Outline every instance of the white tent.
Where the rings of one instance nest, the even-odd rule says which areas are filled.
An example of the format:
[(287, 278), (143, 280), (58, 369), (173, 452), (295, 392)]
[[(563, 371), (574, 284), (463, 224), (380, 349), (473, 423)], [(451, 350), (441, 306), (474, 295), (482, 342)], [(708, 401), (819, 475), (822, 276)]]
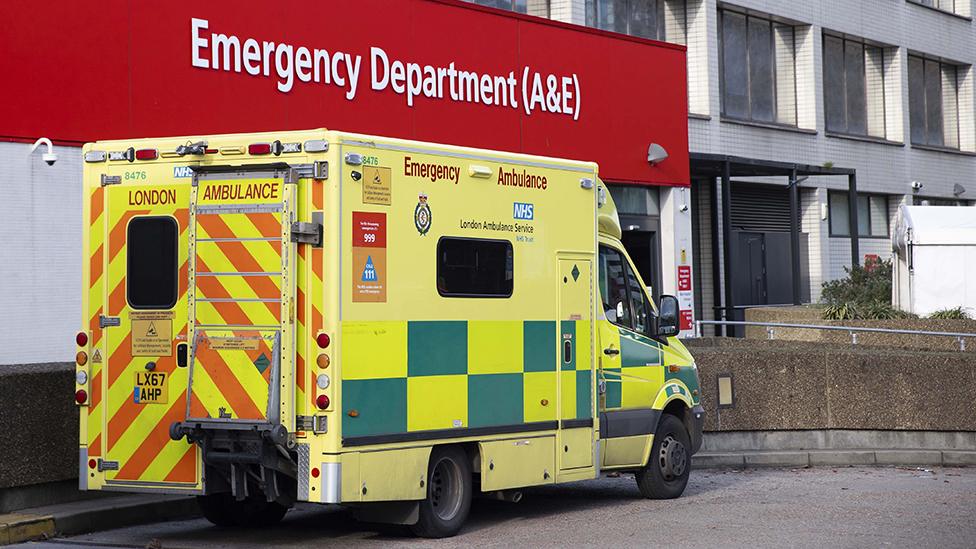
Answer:
[(909, 206), (901, 205), (892, 235), (894, 255), (893, 266), (893, 304), (896, 308), (924, 316), (942, 309), (961, 307), (968, 309), (971, 314), (976, 312), (976, 208), (947, 206)]

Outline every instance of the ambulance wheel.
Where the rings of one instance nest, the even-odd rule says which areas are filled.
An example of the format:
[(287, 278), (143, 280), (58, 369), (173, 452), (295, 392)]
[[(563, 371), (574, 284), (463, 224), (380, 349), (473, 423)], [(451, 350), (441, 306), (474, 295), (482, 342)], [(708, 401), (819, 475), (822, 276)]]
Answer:
[(224, 527), (236, 526), (237, 522), (234, 511), (234, 500), (230, 493), (219, 493), (200, 496), (197, 496), (197, 502), (202, 514), (208, 521), (217, 526)]
[(268, 502), (262, 498), (249, 498), (239, 502), (229, 493), (221, 493), (196, 497), (203, 516), (216, 526), (225, 527), (266, 527), (278, 523), (284, 516), (288, 508), (275, 502)]
[(636, 480), (641, 494), (647, 499), (671, 499), (679, 497), (683, 492), (688, 482), (691, 466), (691, 449), (690, 438), (682, 421), (670, 414), (663, 414), (655, 434), (650, 457), (646, 466), (636, 472)]
[(453, 536), (459, 532), (470, 511), (472, 492), (472, 474), (468, 457), (462, 449), (457, 447), (438, 447), (432, 451), (429, 461), (427, 480), (427, 497), (420, 502), (419, 521), (411, 528), (416, 535), (429, 538), (440, 538)]

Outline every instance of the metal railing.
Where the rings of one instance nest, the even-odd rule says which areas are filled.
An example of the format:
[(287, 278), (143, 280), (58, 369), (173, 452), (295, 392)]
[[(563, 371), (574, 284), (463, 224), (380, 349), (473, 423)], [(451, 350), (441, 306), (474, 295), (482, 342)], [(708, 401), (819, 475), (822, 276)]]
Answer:
[(878, 333), (912, 335), (955, 338), (959, 346), (959, 351), (966, 351), (966, 338), (976, 339), (976, 333), (943, 332), (880, 328), (845, 326), (783, 323), (742, 321), (695, 320), (695, 337), (702, 337), (702, 325), (725, 326), (747, 326), (766, 327), (767, 339), (775, 339), (775, 329), (780, 328), (837, 331), (845, 331), (850, 334), (852, 345), (857, 345), (857, 333)]

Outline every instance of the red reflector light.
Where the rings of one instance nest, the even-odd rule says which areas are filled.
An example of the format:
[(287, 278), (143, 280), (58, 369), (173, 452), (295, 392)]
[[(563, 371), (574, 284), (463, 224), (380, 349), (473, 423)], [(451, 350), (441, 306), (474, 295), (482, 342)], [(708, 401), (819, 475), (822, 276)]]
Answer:
[(206, 154), (216, 154), (218, 153), (218, 149), (216, 148), (209, 148), (205, 149), (205, 151)]
[(317, 468), (312, 468), (311, 472), (311, 476), (314, 478), (318, 478), (320, 475), (320, 470)]
[(88, 464), (89, 468), (94, 469), (96, 468), (97, 464), (96, 460), (94, 459), (90, 459), (88, 462)]
[(271, 154), (271, 143), (255, 143), (248, 146), (248, 153), (252, 155), (256, 155)]
[(79, 332), (76, 336), (76, 344), (81, 347), (87, 346), (88, 341), (88, 337), (87, 333), (83, 332)]
[(75, 392), (75, 400), (77, 404), (83, 404), (87, 402), (88, 396), (86, 390), (81, 389)]
[(323, 410), (329, 407), (330, 401), (327, 395), (322, 394), (318, 396), (316, 400), (316, 404), (318, 408)]
[(153, 160), (157, 159), (158, 155), (158, 151), (155, 149), (143, 149), (135, 151), (135, 158), (138, 160)]
[(328, 347), (331, 341), (329, 336), (325, 333), (319, 333), (316, 338), (316, 342), (319, 347), (324, 349)]

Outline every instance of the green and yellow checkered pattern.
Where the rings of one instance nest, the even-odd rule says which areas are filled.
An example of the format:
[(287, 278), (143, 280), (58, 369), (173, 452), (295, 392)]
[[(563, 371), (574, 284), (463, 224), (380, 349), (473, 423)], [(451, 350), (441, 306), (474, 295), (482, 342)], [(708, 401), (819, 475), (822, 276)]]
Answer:
[[(560, 419), (583, 419), (592, 417), (592, 374), (589, 361), (578, 361), (576, 355), (590, 356), (590, 323), (586, 321), (377, 321), (342, 323), (342, 433), (344, 438), (375, 435), (387, 435), (440, 429), (506, 426)], [(570, 353), (566, 353), (566, 340), (570, 341)], [(557, 390), (562, 390), (562, 399), (557, 399)]]

